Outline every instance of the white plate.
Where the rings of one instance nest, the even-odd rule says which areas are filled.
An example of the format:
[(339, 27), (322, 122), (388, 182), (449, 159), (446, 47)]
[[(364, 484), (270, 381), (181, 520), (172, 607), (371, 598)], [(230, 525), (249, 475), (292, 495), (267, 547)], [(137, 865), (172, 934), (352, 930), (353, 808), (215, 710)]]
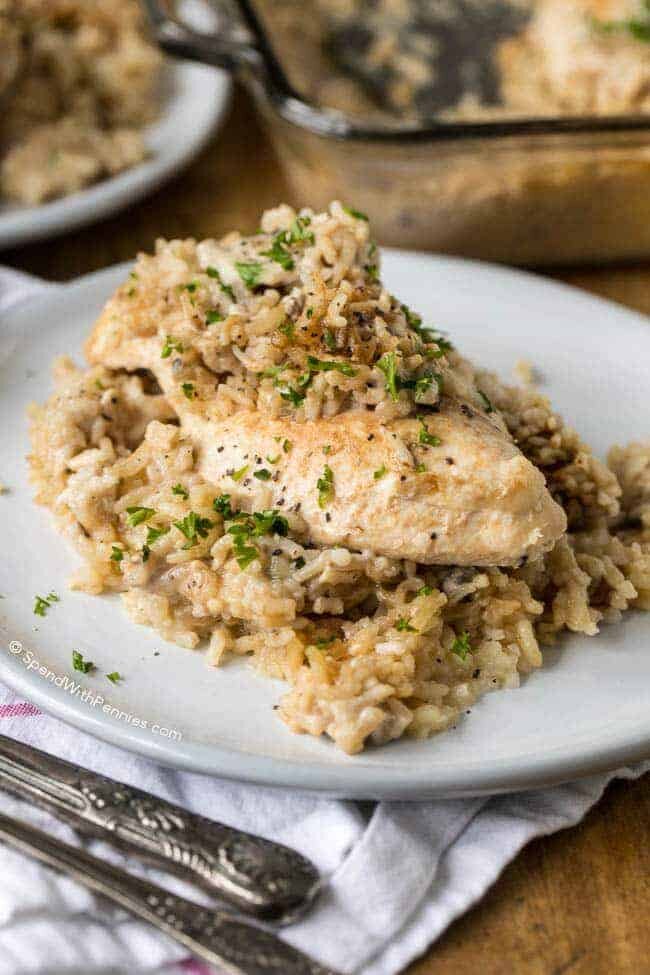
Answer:
[(231, 87), (229, 76), (220, 70), (184, 62), (168, 62), (165, 67), (163, 81), (165, 95), (160, 118), (145, 130), (145, 139), (150, 155), (145, 161), (113, 177), (105, 179), (70, 196), (37, 206), (28, 206), (4, 202), (0, 204), (0, 249), (47, 238), (101, 219), (123, 208), (150, 193), (177, 173), (199, 153), (221, 120), (228, 104)]
[[(126, 271), (122, 266), (95, 274), (24, 304), (7, 315), (0, 329), (0, 478), (10, 489), (0, 500), (2, 558), (0, 568), (0, 677), (42, 708), (102, 738), (175, 766), (252, 781), (355, 797), (409, 797), (470, 794), (533, 787), (586, 774), (650, 756), (650, 617), (632, 613), (622, 625), (605, 627), (597, 639), (569, 636), (545, 655), (546, 667), (525, 680), (521, 689), (487, 695), (455, 729), (427, 741), (402, 740), (352, 758), (340, 753), (330, 742), (291, 734), (272, 711), (283, 685), (258, 677), (245, 661), (235, 661), (217, 670), (207, 668), (203, 655), (163, 643), (151, 630), (136, 626), (122, 612), (118, 597), (93, 597), (66, 591), (65, 581), (78, 559), (54, 529), (48, 512), (32, 505), (26, 470), (27, 433), (25, 406), (48, 395), (50, 362), (59, 352), (77, 353), (95, 315)], [(392, 291), (450, 334), (462, 350), (508, 377), (515, 361), (523, 355), (541, 365), (545, 388), (560, 409), (602, 455), (610, 444), (650, 435), (650, 328), (646, 319), (604, 301), (527, 274), (459, 260), (393, 252), (385, 256), (385, 277)], [(79, 649), (105, 672), (116, 669), (127, 678), (115, 687), (102, 675), (82, 677), (77, 683), (122, 713), (121, 717), (104, 713), (102, 704), (54, 685), (51, 678), (27, 667), (29, 651), (53, 676), (80, 678), (71, 668), (71, 650)], [(32, 614), (34, 595), (55, 589), (62, 597), (43, 620)], [(9, 641), (22, 643), (22, 653), (10, 654)]]

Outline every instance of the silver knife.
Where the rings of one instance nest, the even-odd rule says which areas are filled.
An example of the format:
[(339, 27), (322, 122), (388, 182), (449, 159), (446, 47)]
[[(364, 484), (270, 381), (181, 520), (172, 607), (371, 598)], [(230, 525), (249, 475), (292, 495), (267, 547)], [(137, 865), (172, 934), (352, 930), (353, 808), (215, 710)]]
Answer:
[(240, 909), (257, 917), (286, 923), (303, 910), (315, 896), (319, 887), (319, 876), (310, 861), (289, 848), (194, 814), (151, 794), (105, 777), (0, 734), (0, 788), (45, 808), (77, 830), (136, 853), (140, 859), (196, 883)]
[(190, 953), (207, 961), (229, 975), (337, 975), (332, 970), (322, 966), (266, 931), (237, 919), (225, 912), (202, 907), (101, 860), (80, 849), (62, 842), (35, 828), (0, 814), (0, 840), (47, 865), (65, 873), (91, 890), (106, 897), (154, 926), (185, 946)]

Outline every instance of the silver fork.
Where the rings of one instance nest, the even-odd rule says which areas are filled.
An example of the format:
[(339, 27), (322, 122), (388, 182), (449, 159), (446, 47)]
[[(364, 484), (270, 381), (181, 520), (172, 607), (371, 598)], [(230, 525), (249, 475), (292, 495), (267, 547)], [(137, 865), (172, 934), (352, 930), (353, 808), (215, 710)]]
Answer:
[(311, 903), (319, 888), (318, 872), (310, 861), (287, 847), (194, 814), (151, 794), (105, 777), (0, 734), (0, 788), (43, 807), (81, 832), (104, 840), (119, 848), (131, 851), (144, 861), (199, 885), (243, 911), (259, 918), (287, 923)]
[(54, 838), (39, 830), (0, 814), (0, 840), (47, 865), (65, 873), (94, 892), (106, 897), (123, 908), (153, 925), (183, 945), (190, 952), (231, 975), (337, 975), (334, 971), (322, 966), (271, 934), (251, 924), (246, 924), (224, 912), (202, 907), (103, 861), (78, 848), (73, 847)]

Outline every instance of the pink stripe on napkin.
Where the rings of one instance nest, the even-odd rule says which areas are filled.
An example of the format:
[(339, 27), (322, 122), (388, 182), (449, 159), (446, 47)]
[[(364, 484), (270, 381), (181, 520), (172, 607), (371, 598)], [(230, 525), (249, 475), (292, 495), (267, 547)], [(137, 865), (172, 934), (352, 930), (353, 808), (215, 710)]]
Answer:
[(42, 713), (36, 706), (28, 702), (19, 702), (0, 706), (0, 719), (3, 719), (16, 717), (37, 716)]

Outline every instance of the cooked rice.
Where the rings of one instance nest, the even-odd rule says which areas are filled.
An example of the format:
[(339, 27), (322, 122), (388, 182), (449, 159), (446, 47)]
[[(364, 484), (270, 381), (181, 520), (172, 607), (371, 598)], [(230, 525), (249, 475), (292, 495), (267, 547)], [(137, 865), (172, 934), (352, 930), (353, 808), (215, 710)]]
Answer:
[[(471, 398), (480, 387), (525, 455), (545, 474), (550, 491), (566, 512), (570, 529), (545, 556), (514, 568), (431, 566), (311, 542), (298, 512), (282, 511), (286, 528), (268, 511), (264, 530), (246, 537), (253, 554), (244, 566), (226, 513), (213, 499), (233, 486), (207, 483), (197, 470), (196, 456), (171, 403), (148, 373), (96, 367), (81, 372), (66, 358), (55, 367), (56, 392), (44, 407), (33, 407), (31, 469), (37, 501), (50, 507), (86, 562), (72, 585), (91, 593), (119, 591), (130, 617), (184, 647), (206, 646), (209, 663), (222, 666), (233, 655), (249, 655), (260, 672), (290, 684), (277, 712), (293, 731), (328, 736), (349, 753), (408, 734), (422, 738), (450, 727), (486, 691), (519, 685), (520, 677), (543, 665), (540, 645), (551, 643), (565, 630), (591, 635), (632, 607), (650, 609), (650, 445), (614, 448), (605, 467), (535, 389), (511, 387), (473, 367), (381, 286), (367, 222), (334, 203), (327, 214), (315, 214), (281, 207), (264, 215), (260, 234), (246, 239), (235, 233), (219, 241), (160, 241), (153, 256), (142, 255), (112, 305), (112, 340), (117, 347), (127, 329), (136, 337), (154, 337), (169, 346), (180, 381), (192, 383), (201, 405), (215, 420), (252, 408), (296, 422), (370, 408), (385, 420), (419, 410), (405, 390), (393, 401), (375, 364), (384, 351), (397, 349), (413, 371), (423, 366), (422, 349), (433, 349), (446, 391)], [(355, 360), (356, 376), (329, 371), (315, 373), (296, 405), (281, 396), (286, 381), (273, 372), (281, 362), (298, 376), (315, 335), (328, 335)], [(276, 235), (297, 226), (305, 233), (291, 245), (291, 268), (265, 257)], [(257, 284), (245, 286), (234, 262), (258, 263)], [(215, 254), (229, 273), (219, 279), (204, 270)], [(137, 327), (119, 312), (136, 309)], [(440, 390), (425, 391), (434, 407)], [(150, 511), (140, 520), (134, 509)]]
[(147, 155), (141, 128), (155, 117), (161, 56), (146, 35), (144, 18), (137, 0), (0, 0), (0, 94), (3, 98), (3, 115), (0, 124), (0, 194), (30, 205), (74, 192), (100, 179), (135, 165)]

